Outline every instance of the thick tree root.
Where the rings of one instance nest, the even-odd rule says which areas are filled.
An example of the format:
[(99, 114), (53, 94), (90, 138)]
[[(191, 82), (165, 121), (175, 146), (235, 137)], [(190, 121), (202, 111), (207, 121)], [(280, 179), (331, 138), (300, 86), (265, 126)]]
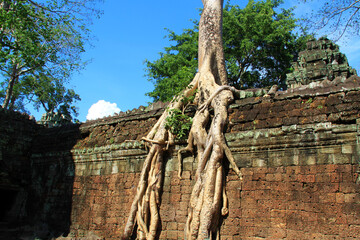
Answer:
[[(191, 87), (183, 93), (187, 97), (195, 93), (197, 88), (202, 89), (206, 88), (211, 90), (202, 93), (203, 99), (203, 103), (198, 97), (199, 110), (195, 114), (186, 147), (178, 151), (179, 165), (179, 177), (181, 177), (181, 153), (188, 151), (193, 152), (195, 147), (197, 151), (198, 166), (195, 177), (196, 181), (191, 196), (185, 232), (185, 239), (206, 239), (213, 235), (218, 236), (218, 225), (221, 215), (228, 214), (227, 199), (225, 188), (223, 160), (224, 154), (230, 162), (230, 165), (240, 177), (240, 172), (237, 167), (230, 151), (226, 144), (223, 132), (227, 121), (227, 106), (233, 100), (232, 87), (226, 86), (219, 86), (215, 83), (213, 75), (209, 71), (202, 74), (198, 73), (194, 79)], [(182, 105), (181, 97), (179, 100), (173, 102), (160, 118), (154, 127), (144, 139), (151, 145), (148, 155), (146, 159), (141, 173), (136, 195), (132, 205), (127, 223), (124, 232), (124, 238), (128, 239), (132, 234), (137, 223), (137, 233), (138, 239), (155, 239), (157, 235), (157, 227), (159, 223), (159, 216), (160, 190), (163, 179), (163, 158), (164, 146), (169, 144), (171, 136), (165, 128), (165, 121), (171, 109), (180, 109)], [(209, 129), (207, 129), (210, 118), (209, 107), (211, 106), (214, 110), (214, 114)], [(203, 86), (205, 82), (207, 86)]]
[[(208, 239), (209, 237), (218, 235), (218, 224), (220, 220), (220, 215), (228, 213), (227, 206), (227, 199), (224, 184), (224, 177), (223, 158), (225, 151), (233, 159), (225, 143), (223, 131), (227, 121), (227, 106), (233, 99), (230, 87), (226, 86), (219, 87), (215, 82), (207, 79), (207, 83), (212, 82), (212, 95), (207, 97), (207, 101), (201, 105), (201, 109), (197, 113), (194, 118), (194, 124), (196, 118), (200, 118), (198, 124), (192, 126), (194, 137), (191, 139), (197, 147), (198, 151), (198, 167), (196, 173), (196, 181), (191, 196), (185, 235), (185, 239)], [(210, 129), (205, 129), (209, 116), (208, 108), (210, 101), (214, 111), (214, 116), (211, 121)], [(212, 74), (208, 72), (206, 78), (213, 78)], [(202, 139), (206, 139), (205, 143)], [(234, 162), (232, 165), (236, 166)], [(188, 144), (191, 145), (190, 141)]]
[[(180, 109), (183, 103), (181, 99), (172, 103), (159, 119), (147, 136), (142, 139), (150, 144), (150, 149), (145, 161), (141, 172), (136, 195), (133, 201), (122, 239), (130, 239), (137, 223), (137, 235), (138, 239), (156, 239), (157, 235), (157, 230), (159, 223), (159, 214), (160, 194), (163, 178), (163, 153), (171, 143), (172, 145), (174, 141), (172, 136), (165, 128), (165, 121), (171, 109)], [(198, 77), (196, 76), (190, 88), (186, 89), (183, 94), (186, 97), (194, 94), (197, 87)], [(168, 146), (164, 149), (164, 145)]]
[(124, 232), (124, 238), (127, 239), (132, 235), (133, 229), (136, 221), (138, 224), (138, 233), (139, 239), (156, 239), (156, 232), (159, 220), (158, 208), (160, 192), (162, 181), (162, 147), (155, 143), (151, 148), (145, 162), (141, 173), (136, 195), (131, 207), (130, 214)]
[[(179, 175), (181, 179), (181, 154), (186, 151), (193, 152), (195, 148), (198, 165), (195, 176), (195, 181), (190, 200), (185, 230), (185, 239), (207, 239), (215, 237), (219, 238), (219, 224), (221, 216), (228, 213), (228, 201), (225, 189), (224, 156), (226, 156), (235, 172), (241, 177), (240, 172), (235, 163), (230, 150), (226, 144), (223, 132), (228, 119), (227, 110), (228, 105), (233, 101), (233, 93), (236, 89), (226, 85), (227, 81), (221, 34), (223, 0), (203, 0), (204, 8), (199, 25), (199, 71), (180, 99), (174, 99), (144, 140), (150, 144), (150, 149), (141, 173), (136, 195), (132, 205), (127, 223), (124, 232), (124, 238), (129, 239), (137, 225), (137, 239), (155, 239), (157, 234), (157, 227), (159, 223), (159, 212), (160, 192), (163, 174), (163, 159), (164, 145), (168, 146), (174, 143), (173, 137), (165, 128), (165, 121), (172, 109), (181, 109), (183, 105), (183, 99), (195, 94), (195, 103), (198, 107), (194, 117), (188, 140), (188, 145), (178, 151), (179, 169)], [(213, 108), (214, 115), (210, 116), (209, 107)]]

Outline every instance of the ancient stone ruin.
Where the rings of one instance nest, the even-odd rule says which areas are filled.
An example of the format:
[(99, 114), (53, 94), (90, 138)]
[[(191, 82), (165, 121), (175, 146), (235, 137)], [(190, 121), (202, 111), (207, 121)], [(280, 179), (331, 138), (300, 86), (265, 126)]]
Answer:
[(57, 127), (71, 123), (71, 118), (60, 113), (56, 112), (52, 112), (48, 113), (44, 113), (41, 118), (37, 123), (48, 127)]
[(307, 85), (313, 82), (317, 82), (325, 80), (331, 81), (338, 77), (345, 79), (357, 74), (355, 69), (349, 66), (346, 56), (339, 51), (339, 46), (334, 43), (325, 37), (323, 37), (318, 40), (312, 39), (307, 42), (307, 49), (299, 53), (298, 60), (292, 63), (292, 66), (294, 70), (292, 73), (287, 74), (287, 78), (286, 81), (288, 88), (295, 88), (303, 85)]
[[(315, 65), (315, 61), (304, 58), (306, 73), (299, 68), (297, 74), (304, 74), (304, 79), (297, 76), (295, 81), (287, 80), (291, 86), (298, 87), (276, 92), (269, 97), (258, 96), (259, 90), (245, 90), (229, 108), (229, 121), (225, 135), (227, 143), (243, 176), (241, 180), (228, 167), (226, 178), (226, 189), (228, 196), (229, 213), (222, 221), (220, 232), (222, 239), (359, 239), (360, 225), (360, 187), (359, 170), (360, 138), (360, 77), (351, 74), (351, 68), (330, 71), (325, 64)], [(114, 116), (79, 124), (73, 124), (50, 128), (38, 124), (23, 114), (0, 109), (0, 193), (3, 201), (0, 207), (0, 239), (119, 239), (122, 234), (132, 200), (134, 196), (141, 169), (148, 150), (141, 138), (145, 136), (163, 112), (164, 106), (160, 104), (147, 108), (141, 108)], [(177, 150), (185, 145), (180, 143), (171, 148), (167, 156), (162, 187), (160, 214), (161, 222), (158, 239), (182, 239), (197, 162), (191, 154), (184, 156), (182, 180), (178, 176)], [(311, 47), (312, 51), (326, 57), (332, 45), (323, 39), (319, 41), (329, 48), (321, 47), (325, 54)], [(342, 67), (341, 54), (333, 53), (332, 63), (335, 58)], [(316, 42), (311, 42), (310, 46), (321, 46)], [(337, 74), (327, 76), (331, 71)]]

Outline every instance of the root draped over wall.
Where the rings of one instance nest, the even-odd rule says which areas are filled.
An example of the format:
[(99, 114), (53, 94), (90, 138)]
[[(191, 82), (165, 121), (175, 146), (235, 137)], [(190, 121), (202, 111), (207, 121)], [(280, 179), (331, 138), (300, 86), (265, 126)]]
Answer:
[[(227, 198), (224, 186), (224, 169), (223, 164), (225, 152), (235, 170), (240, 173), (233, 161), (230, 151), (226, 145), (223, 132), (227, 121), (227, 107), (233, 100), (233, 94), (234, 88), (221, 86), (227, 84), (227, 80), (222, 42), (222, 18), (223, 0), (203, 0), (204, 7), (199, 26), (199, 54), (198, 73), (179, 99), (175, 98), (144, 140), (150, 144), (150, 150), (144, 164), (137, 189), (137, 192), (132, 204), (129, 216), (124, 232), (123, 238), (129, 239), (137, 224), (137, 239), (156, 239), (159, 222), (159, 214), (160, 194), (163, 172), (163, 154), (168, 145), (174, 144), (174, 138), (165, 126), (170, 111), (183, 107), (183, 98), (187, 98), (195, 94), (194, 102), (197, 108), (190, 131), (186, 148), (179, 151), (179, 160), (181, 164), (181, 152), (196, 150), (196, 155), (198, 162), (198, 167), (195, 177), (196, 181), (191, 196), (187, 220), (184, 235), (186, 239), (206, 239), (219, 234), (219, 220), (221, 215), (227, 214)], [(214, 115), (210, 117), (209, 108), (213, 108)], [(181, 178), (181, 165), (178, 174)]]

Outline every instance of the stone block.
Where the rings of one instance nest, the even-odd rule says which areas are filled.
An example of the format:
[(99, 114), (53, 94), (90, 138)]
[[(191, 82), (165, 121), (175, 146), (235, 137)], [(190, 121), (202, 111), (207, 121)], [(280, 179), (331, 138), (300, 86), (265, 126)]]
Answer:
[[(244, 212), (243, 210), (242, 215), (244, 217), (254, 217), (253, 213), (251, 211), (250, 215), (246, 215), (249, 214), (249, 209), (253, 209), (257, 209), (258, 206), (257, 201), (256, 199), (248, 198), (244, 199), (241, 199), (241, 207), (244, 211), (246, 209), (248, 210)], [(255, 210), (251, 210), (253, 211)]]
[(252, 164), (253, 167), (266, 167), (268, 166), (267, 161), (266, 159), (253, 159)]
[(242, 154), (238, 154), (234, 153), (233, 156), (235, 160), (236, 164), (238, 167), (238, 168), (242, 169), (243, 168), (247, 168), (252, 167), (253, 162), (251, 157), (245, 156)]
[(243, 239), (250, 238), (248, 239), (254, 238), (255, 226), (242, 226), (238, 229), (238, 233), (240, 237), (235, 239)]
[(360, 226), (360, 216), (356, 214), (352, 214), (350, 215), (345, 215), (346, 217), (346, 223), (348, 223), (350, 225), (356, 226), (354, 225)]
[(173, 194), (182, 193), (180, 189), (181, 189), (181, 186), (179, 185), (171, 185), (170, 191), (172, 195)]
[(316, 164), (319, 165), (331, 164), (334, 163), (330, 160), (329, 155), (330, 154), (318, 154), (316, 157)]
[(327, 173), (317, 173), (315, 177), (315, 181), (318, 183), (329, 183), (330, 181), (330, 175)]
[(360, 194), (358, 193), (347, 193), (345, 194), (344, 195), (344, 202), (347, 203), (360, 203)]
[(269, 228), (268, 232), (269, 236), (269, 238), (274, 239), (285, 239), (287, 236), (286, 230), (282, 228), (276, 227), (274, 228)]
[(180, 202), (181, 198), (181, 194), (179, 193), (171, 193), (170, 196), (170, 203), (174, 204), (178, 204)]
[(177, 230), (178, 228), (178, 227), (176, 222), (168, 222), (166, 226), (166, 229), (169, 230)]
[(269, 237), (269, 228), (265, 227), (261, 225), (257, 226), (255, 226), (254, 231), (254, 236), (258, 238), (265, 238), (265, 239)]
[(249, 227), (253, 227), (255, 226), (254, 222), (254, 218), (241, 218), (240, 221), (240, 225), (243, 226)]
[(353, 146), (351, 145), (342, 145), (341, 148), (342, 148), (341, 153), (344, 154), (351, 154), (355, 153), (353, 151)]
[(299, 163), (301, 165), (315, 165), (316, 163), (316, 156), (312, 155), (304, 155), (306, 156), (301, 156)]
[(177, 240), (178, 238), (178, 231), (176, 230), (170, 230), (166, 232), (166, 239), (172, 240), (170, 239)]
[(269, 199), (270, 197), (270, 190), (268, 189), (265, 189), (261, 190), (255, 190), (254, 193), (254, 198), (259, 200), (260, 199)]
[(115, 174), (119, 173), (118, 165), (115, 163), (111, 166), (111, 173), (109, 174)]
[(330, 155), (329, 158), (331, 161), (331, 163), (336, 164), (350, 164), (352, 160), (352, 156), (349, 154), (332, 154), (334, 155)]
[(272, 224), (274, 227), (274, 225), (279, 227), (280, 225), (283, 226), (287, 223), (286, 222), (285, 218), (287, 214), (287, 209), (286, 211), (284, 207), (283, 209), (270, 209), (270, 215)]
[(320, 194), (319, 197), (319, 203), (328, 203), (330, 204), (336, 202), (336, 194), (338, 193), (323, 193), (325, 194)]

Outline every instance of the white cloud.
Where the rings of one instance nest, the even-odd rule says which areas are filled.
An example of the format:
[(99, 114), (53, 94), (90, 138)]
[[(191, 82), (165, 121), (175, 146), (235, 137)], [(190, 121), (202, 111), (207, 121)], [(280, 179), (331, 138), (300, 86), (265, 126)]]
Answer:
[(103, 100), (99, 100), (98, 102), (94, 104), (89, 108), (88, 113), (86, 119), (88, 120), (92, 120), (109, 116), (113, 115), (121, 111), (120, 108), (118, 108), (116, 103), (111, 103)]

